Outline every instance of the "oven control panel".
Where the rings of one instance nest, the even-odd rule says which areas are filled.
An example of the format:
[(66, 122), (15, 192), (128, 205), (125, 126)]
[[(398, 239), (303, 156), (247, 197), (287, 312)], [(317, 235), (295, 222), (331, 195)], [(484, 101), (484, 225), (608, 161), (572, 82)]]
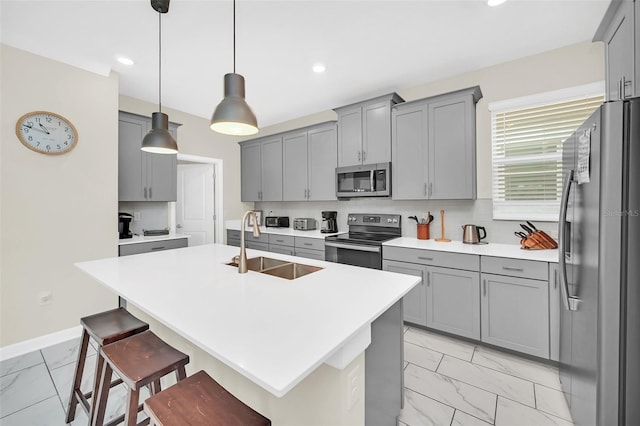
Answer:
[(349, 225), (362, 225), (384, 227), (401, 228), (401, 215), (377, 214), (348, 214), (347, 221)]

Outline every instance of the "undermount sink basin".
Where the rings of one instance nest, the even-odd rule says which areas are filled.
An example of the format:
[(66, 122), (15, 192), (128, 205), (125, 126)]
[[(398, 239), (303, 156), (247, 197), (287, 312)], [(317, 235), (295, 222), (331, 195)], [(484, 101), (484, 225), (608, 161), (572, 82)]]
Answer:
[[(247, 259), (247, 269), (253, 271), (292, 280), (322, 269), (319, 267), (296, 263), (275, 259), (260, 256), (260, 257), (251, 258)], [(238, 263), (234, 261), (226, 264), (230, 266), (238, 267)]]
[(275, 267), (262, 271), (263, 273), (287, 279), (292, 280), (317, 271), (323, 269), (319, 267), (296, 263), (289, 263), (284, 265)]

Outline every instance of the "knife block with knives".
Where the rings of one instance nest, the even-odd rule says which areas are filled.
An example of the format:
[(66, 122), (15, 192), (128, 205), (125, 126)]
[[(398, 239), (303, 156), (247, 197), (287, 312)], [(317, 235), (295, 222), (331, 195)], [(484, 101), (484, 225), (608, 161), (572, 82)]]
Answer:
[[(521, 228), (527, 232), (520, 240), (521, 248), (526, 249), (540, 250), (543, 249), (556, 249), (558, 246), (556, 241), (545, 232), (537, 229), (530, 221), (526, 221), (527, 225), (521, 224)], [(517, 233), (521, 235), (523, 233)]]

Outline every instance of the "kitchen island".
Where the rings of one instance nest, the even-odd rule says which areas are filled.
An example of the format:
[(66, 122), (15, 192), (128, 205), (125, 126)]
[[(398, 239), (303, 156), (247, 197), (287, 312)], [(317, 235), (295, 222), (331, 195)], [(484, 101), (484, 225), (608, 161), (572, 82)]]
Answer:
[(365, 397), (364, 393), (365, 349), (376, 344), (371, 324), (400, 305), (399, 300), (419, 282), (416, 277), (247, 249), (248, 258), (263, 256), (317, 266), (322, 269), (296, 279), (290, 280), (252, 271), (242, 274), (227, 264), (238, 251), (236, 247), (213, 244), (167, 251), (78, 263), (77, 266), (127, 301), (129, 310), (150, 323), (151, 329), (168, 342), (190, 355), (189, 375), (203, 368), (231, 392), (250, 406), (271, 419), (274, 425), (297, 424), (363, 425), (365, 421)]

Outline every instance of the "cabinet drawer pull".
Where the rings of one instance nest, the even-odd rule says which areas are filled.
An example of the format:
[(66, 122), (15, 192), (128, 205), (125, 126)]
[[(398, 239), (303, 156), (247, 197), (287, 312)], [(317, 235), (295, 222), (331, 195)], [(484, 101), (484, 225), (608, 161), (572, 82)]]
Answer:
[(284, 243), (284, 240), (278, 239), (276, 239), (276, 242)]
[(310, 243), (305, 243), (307, 242), (303, 243), (305, 246), (311, 246), (314, 244)]
[(525, 269), (512, 267), (507, 267), (503, 266), (502, 269), (505, 270), (510, 271), (523, 272), (524, 270)]
[(433, 261), (433, 258), (432, 257), (428, 257), (418, 256), (418, 259), (422, 260)]
[(163, 246), (159, 246), (161, 247), (152, 247), (151, 249), (152, 251), (159, 250), (163, 250), (166, 248)]

